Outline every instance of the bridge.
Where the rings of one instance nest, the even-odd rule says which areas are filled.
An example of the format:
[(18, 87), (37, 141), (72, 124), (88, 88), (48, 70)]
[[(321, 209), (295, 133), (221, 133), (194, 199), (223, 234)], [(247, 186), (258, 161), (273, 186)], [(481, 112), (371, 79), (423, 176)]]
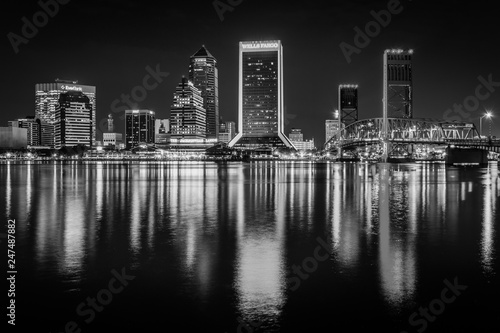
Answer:
[(356, 156), (363, 146), (366, 149), (370, 147), (380, 150), (381, 155), (388, 157), (397, 157), (403, 155), (412, 155), (415, 145), (421, 145), (463, 149), (476, 149), (500, 153), (500, 140), (489, 138), (481, 138), (474, 124), (469, 122), (448, 121), (424, 118), (387, 118), (385, 122), (383, 118), (371, 118), (357, 121), (345, 127), (335, 136), (325, 143), (325, 150), (332, 152), (336, 150), (341, 158), (344, 151), (349, 151)]

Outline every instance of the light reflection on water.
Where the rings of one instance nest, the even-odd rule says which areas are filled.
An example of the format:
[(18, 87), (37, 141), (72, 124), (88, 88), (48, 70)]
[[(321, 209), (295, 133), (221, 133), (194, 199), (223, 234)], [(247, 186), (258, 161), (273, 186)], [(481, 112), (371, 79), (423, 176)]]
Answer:
[[(447, 168), (441, 165), (403, 165), (331, 164), (264, 162), (247, 164), (177, 163), (146, 164), (94, 163), (14, 164), (9, 162), (0, 165), (2, 212), (17, 219), (17, 234), (20, 254), (31, 268), (33, 281), (49, 279), (63, 283), (58, 292), (75, 292), (93, 287), (89, 276), (94, 268), (104, 270), (114, 262), (128, 262), (131, 269), (145, 270), (148, 262), (162, 257), (170, 263), (158, 271), (159, 279), (178, 276), (181, 285), (171, 285), (171, 293), (184, 292), (187, 299), (196, 298), (209, 305), (219, 298), (233, 299), (232, 312), (246, 322), (264, 322), (267, 329), (277, 330), (286, 314), (294, 317), (287, 305), (294, 296), (286, 283), (292, 273), (290, 267), (311, 255), (310, 247), (319, 235), (331, 243), (332, 255), (327, 268), (311, 274), (311, 278), (303, 283), (309, 292), (320, 294), (329, 288), (342, 289), (341, 277), (378, 281), (378, 292), (387, 308), (398, 312), (411, 310), (426, 291), (420, 280), (430, 278), (429, 271), (421, 266), (431, 265), (441, 272), (445, 263), (452, 268), (435, 278), (440, 281), (457, 270), (466, 270), (478, 258), (482, 276), (487, 279), (496, 278), (498, 268), (496, 224), (500, 183), (496, 164), (482, 169)], [(467, 250), (467, 259), (454, 257)], [(332, 281), (327, 285), (316, 283), (309, 281)], [(452, 257), (444, 262), (442, 251)], [(372, 298), (374, 306), (382, 305)], [(374, 276), (370, 267), (376, 268)]]

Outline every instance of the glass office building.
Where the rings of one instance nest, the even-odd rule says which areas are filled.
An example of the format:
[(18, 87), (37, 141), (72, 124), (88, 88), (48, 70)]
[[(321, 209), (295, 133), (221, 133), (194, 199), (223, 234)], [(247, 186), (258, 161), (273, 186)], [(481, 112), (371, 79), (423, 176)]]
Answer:
[(239, 124), (239, 133), (230, 141), (229, 146), (238, 148), (251, 149), (262, 147), (294, 147), (284, 133), (284, 106), (283, 83), (283, 50), (281, 42), (277, 41), (264, 41), (240, 42), (239, 47), (239, 98), (238, 102)]

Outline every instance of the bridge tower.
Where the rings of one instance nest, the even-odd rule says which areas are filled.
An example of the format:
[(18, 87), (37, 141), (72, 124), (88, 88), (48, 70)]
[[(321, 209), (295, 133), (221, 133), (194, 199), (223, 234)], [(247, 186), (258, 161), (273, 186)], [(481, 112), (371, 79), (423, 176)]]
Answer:
[(382, 138), (384, 145), (384, 154), (383, 158), (385, 162), (392, 148), (390, 141), (391, 137), (388, 126), (388, 118), (404, 118), (406, 119), (413, 118), (413, 94), (412, 71), (412, 60), (413, 50), (392, 49), (388, 49), (384, 51), (383, 81), (383, 119)]

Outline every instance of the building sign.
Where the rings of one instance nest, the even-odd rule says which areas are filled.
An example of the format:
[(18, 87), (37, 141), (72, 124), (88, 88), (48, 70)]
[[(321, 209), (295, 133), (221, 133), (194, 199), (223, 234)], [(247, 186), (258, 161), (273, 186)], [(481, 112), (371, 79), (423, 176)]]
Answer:
[(279, 48), (279, 42), (271, 41), (264, 41), (262, 42), (250, 42), (242, 43), (241, 45), (243, 49), (275, 49)]
[(73, 91), (83, 91), (82, 87), (73, 86), (65, 85), (61, 85), (60, 89), (62, 90)]

